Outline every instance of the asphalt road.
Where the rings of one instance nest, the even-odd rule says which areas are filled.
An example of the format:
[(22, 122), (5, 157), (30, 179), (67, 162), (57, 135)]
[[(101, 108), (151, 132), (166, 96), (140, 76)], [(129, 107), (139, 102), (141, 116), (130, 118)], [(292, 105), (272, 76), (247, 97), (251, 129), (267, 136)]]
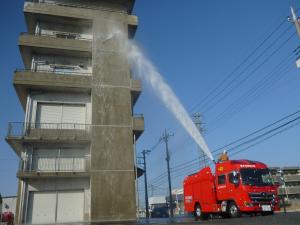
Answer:
[(242, 216), (241, 218), (231, 219), (227, 219), (215, 218), (204, 221), (196, 221), (191, 217), (185, 217), (175, 218), (172, 222), (168, 219), (150, 219), (149, 221), (145, 220), (141, 220), (139, 224), (164, 225), (162, 224), (190, 225), (190, 224), (194, 225), (196, 224), (211, 225), (220, 225), (218, 224), (227, 225), (300, 225), (300, 212), (290, 212), (286, 214), (282, 213), (277, 213), (273, 215), (265, 216), (259, 216), (261, 215), (250, 217), (252, 216)]

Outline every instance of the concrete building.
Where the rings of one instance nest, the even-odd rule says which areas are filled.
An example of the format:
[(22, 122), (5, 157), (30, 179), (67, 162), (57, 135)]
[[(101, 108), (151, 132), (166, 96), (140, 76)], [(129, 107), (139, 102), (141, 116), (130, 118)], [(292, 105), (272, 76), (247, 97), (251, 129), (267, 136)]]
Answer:
[(300, 210), (300, 167), (271, 167), (270, 170), (274, 178), (275, 182), (279, 184), (279, 188), (278, 193), (280, 197), (285, 199), (289, 206), (291, 208), (295, 210)]
[[(281, 167), (283, 168), (277, 167), (271, 167), (270, 169), (275, 181), (280, 184), (279, 193), (279, 195), (285, 196), (288, 199), (298, 199), (300, 202), (300, 167)], [(281, 170), (281, 175), (280, 173)]]
[(125, 56), (120, 54), (118, 41), (109, 37), (113, 25), (133, 39), (137, 26), (137, 17), (131, 14), (135, 0), (33, 0), (24, 2), (24, 11), (28, 32), (20, 35), (19, 46), (24, 65), (24, 69), (17, 69), (14, 74), (13, 84), (25, 113), (24, 122), (10, 122), (6, 139), (20, 159), (20, 166), (17, 174), (19, 185), (15, 219), (16, 224), (41, 224), (89, 221), (136, 220), (134, 149), (135, 142), (144, 130), (144, 116), (134, 116), (133, 107), (141, 92), (141, 82), (132, 78), (130, 67)]

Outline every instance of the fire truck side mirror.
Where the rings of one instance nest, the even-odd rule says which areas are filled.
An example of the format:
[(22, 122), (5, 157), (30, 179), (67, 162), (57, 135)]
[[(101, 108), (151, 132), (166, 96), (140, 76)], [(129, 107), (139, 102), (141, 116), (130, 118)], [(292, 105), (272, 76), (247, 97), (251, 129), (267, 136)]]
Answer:
[(233, 179), (232, 180), (234, 185), (237, 185), (235, 186), (239, 185), (239, 174), (235, 171), (233, 171), (233, 178), (232, 176)]

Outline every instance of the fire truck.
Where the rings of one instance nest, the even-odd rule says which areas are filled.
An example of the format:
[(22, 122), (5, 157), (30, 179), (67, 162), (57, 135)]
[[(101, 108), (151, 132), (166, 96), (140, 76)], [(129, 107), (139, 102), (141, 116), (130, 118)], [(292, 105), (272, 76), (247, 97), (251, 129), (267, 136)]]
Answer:
[(257, 213), (266, 214), (273, 214), (274, 212), (279, 210), (278, 186), (274, 184), (272, 177), (267, 166), (261, 162), (246, 160), (229, 160), (227, 161), (215, 163), (215, 174), (213, 174), (210, 167), (206, 167), (194, 174), (187, 176), (184, 180), (184, 202), (185, 210), (190, 213), (194, 213), (196, 219), (207, 219), (210, 214), (219, 214), (223, 217), (239, 217), (243, 213), (251, 213), (256, 215)]

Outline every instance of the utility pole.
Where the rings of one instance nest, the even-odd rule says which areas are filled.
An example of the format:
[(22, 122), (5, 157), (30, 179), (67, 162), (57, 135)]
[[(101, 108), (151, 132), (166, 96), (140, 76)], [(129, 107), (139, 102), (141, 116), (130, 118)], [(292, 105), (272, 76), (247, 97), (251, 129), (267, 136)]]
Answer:
[[(300, 37), (300, 22), (293, 7), (292, 6), (290, 7), (291, 11), (291, 17), (288, 17), (288, 21), (292, 22), (295, 26), (299, 39)], [(300, 57), (298, 56), (296, 60), (296, 64), (297, 68), (300, 68)], [(294, 51), (296, 51), (296, 55), (300, 54), (299, 53), (299, 47)]]
[(145, 197), (146, 213), (146, 218), (149, 218), (149, 204), (148, 193), (147, 178), (147, 174), (146, 170), (147, 172), (146, 163), (146, 154), (150, 153), (152, 151), (148, 150), (144, 150), (142, 151), (143, 157), (144, 171), (144, 175), (145, 191)]
[[(278, 169), (280, 170), (278, 171), (280, 176), (281, 184), (282, 188), (283, 187), (285, 191), (285, 194), (288, 202), (288, 196), (287, 192), (286, 187), (284, 176), (283, 170), (282, 169)], [(286, 213), (286, 204), (285, 197), (282, 197), (282, 202), (284, 210), (285, 215)]]
[(290, 7), (291, 11), (291, 17), (288, 18), (289, 21), (293, 23), (294, 23), (294, 24), (296, 28), (297, 33), (300, 39), (300, 25), (299, 18), (297, 16), (295, 11), (293, 7), (292, 6)]
[(170, 214), (172, 219), (174, 217), (173, 210), (173, 206), (172, 189), (171, 184), (170, 167), (170, 155), (168, 145), (169, 138), (174, 135), (166, 132), (168, 131), (165, 129), (165, 133), (163, 134), (162, 139), (165, 143), (166, 151), (167, 170), (168, 174), (169, 193), (170, 205)]
[[(192, 117), (193, 117), (193, 120), (198, 130), (202, 135), (204, 131), (202, 120), (201, 122), (201, 114), (199, 113), (194, 113)], [(202, 167), (201, 165), (202, 163), (204, 168), (206, 165), (206, 157), (204, 153), (200, 147), (198, 147), (199, 155), (199, 165), (200, 169)], [(201, 159), (203, 160), (201, 163)]]

